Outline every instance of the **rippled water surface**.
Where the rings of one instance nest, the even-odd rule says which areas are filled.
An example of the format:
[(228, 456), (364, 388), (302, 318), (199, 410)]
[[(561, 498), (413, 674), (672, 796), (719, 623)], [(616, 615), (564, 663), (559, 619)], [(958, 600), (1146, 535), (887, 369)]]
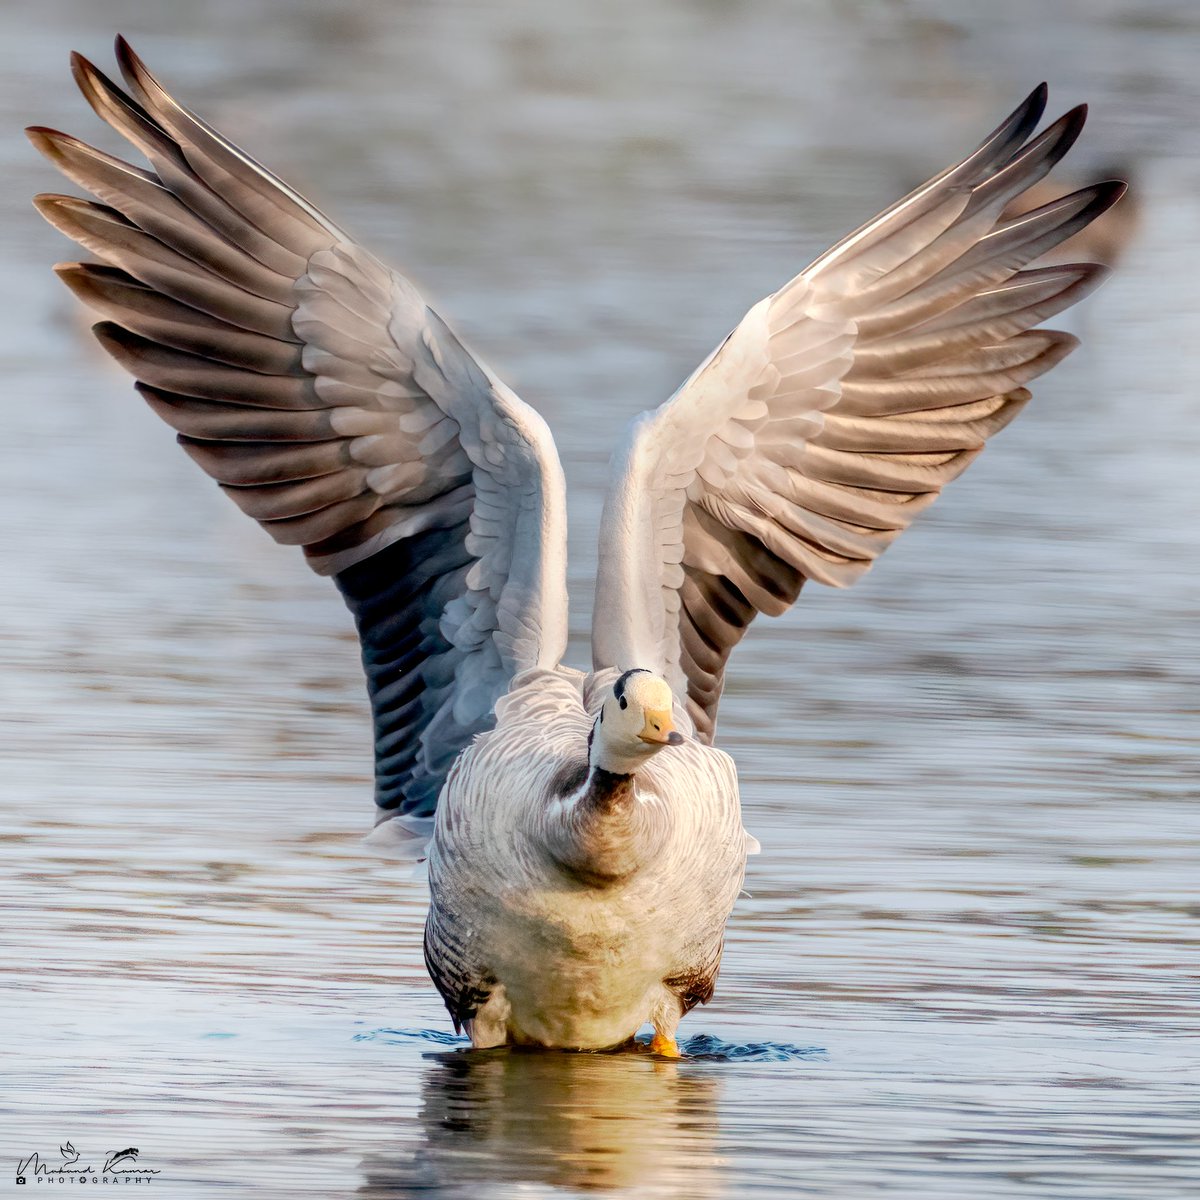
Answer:
[[(652, 2), (381, 5), (225, 0), (205, 4), (8, 0), (0, 16), (4, 413), (0, 505), (4, 772), (0, 780), (0, 1185), (31, 1152), (56, 1168), (68, 1140), (86, 1163), (127, 1145), (172, 1195), (701, 1196), (1188, 1199), (1200, 1194), (1200, 817), (1197, 810), (1200, 576), (1200, 204), (1200, 16), (1187, 4)], [(585, 659), (592, 555), (608, 450), (628, 417), (662, 399), (745, 311), (839, 235), (969, 146), (1043, 76), (1057, 110), (1087, 98), (1093, 123), (1065, 173), (1128, 171), (1140, 203), (1119, 272), (1073, 321), (1086, 346), (1039, 387), (1032, 406), (853, 593), (809, 592), (791, 615), (756, 629), (736, 657), (720, 732), (740, 764), (747, 825), (764, 843), (732, 921), (718, 997), (684, 1023), (689, 1059), (464, 1051), (420, 962), (424, 886), (359, 847), (371, 817), (368, 718), (349, 619), (333, 591), (220, 497), (92, 345), (47, 265), (74, 252), (27, 207), (30, 193), (64, 186), (15, 133), (29, 121), (64, 127), (116, 150), (68, 84), (69, 47), (103, 60), (119, 27), (175, 89), (424, 286), (443, 311), (555, 428), (572, 491), (573, 655)]]

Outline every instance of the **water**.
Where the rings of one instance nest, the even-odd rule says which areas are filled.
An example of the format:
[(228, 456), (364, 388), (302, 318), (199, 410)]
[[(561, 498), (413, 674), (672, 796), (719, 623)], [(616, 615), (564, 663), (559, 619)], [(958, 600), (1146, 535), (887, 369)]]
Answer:
[[(4, 417), (0, 504), (4, 750), (0, 891), (0, 1178), (34, 1150), (53, 1167), (69, 1139), (85, 1164), (127, 1145), (172, 1195), (698, 1196), (1190, 1199), (1200, 1191), (1200, 905), (1198, 545), (1198, 20), (1189, 5), (697, 4), (338, 5), (263, 0), (196, 4), (10, 0), (0, 17)], [(463, 333), (552, 422), (571, 484), (573, 657), (585, 658), (592, 554), (608, 450), (629, 415), (662, 399), (747, 308), (849, 227), (966, 148), (1043, 76), (1056, 112), (1084, 98), (1094, 107), (1074, 176), (1115, 161), (1133, 175), (1139, 230), (1117, 275), (1077, 318), (1086, 347), (1037, 387), (1036, 402), (853, 593), (809, 592), (789, 617), (757, 627), (735, 659), (720, 735), (741, 766), (747, 826), (763, 843), (732, 921), (718, 996), (682, 1026), (690, 1059), (465, 1052), (421, 967), (422, 886), (358, 846), (370, 819), (368, 723), (350, 623), (335, 594), (219, 496), (87, 340), (74, 305), (45, 268), (73, 252), (27, 208), (31, 192), (64, 187), (14, 133), (36, 120), (115, 146), (71, 91), (64, 64), (70, 46), (102, 61), (118, 28), (179, 91), (424, 286)]]

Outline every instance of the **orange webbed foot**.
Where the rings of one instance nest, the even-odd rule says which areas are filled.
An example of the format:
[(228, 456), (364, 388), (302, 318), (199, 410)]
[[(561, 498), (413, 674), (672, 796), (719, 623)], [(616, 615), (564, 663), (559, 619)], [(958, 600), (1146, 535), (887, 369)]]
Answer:
[(665, 1037), (656, 1030), (649, 1046), (650, 1052), (665, 1057), (676, 1059), (683, 1057), (676, 1041), (672, 1038)]

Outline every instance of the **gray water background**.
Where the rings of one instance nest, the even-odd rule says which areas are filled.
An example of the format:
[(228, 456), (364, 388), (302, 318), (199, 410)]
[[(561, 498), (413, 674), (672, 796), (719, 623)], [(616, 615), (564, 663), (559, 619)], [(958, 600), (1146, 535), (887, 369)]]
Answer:
[[(1192, 4), (868, 2), (353, 3), (211, 0), (207, 4), (7, 0), (0, 15), (0, 245), (3, 277), (0, 652), (0, 1189), (29, 1152), (56, 1166), (69, 1139), (87, 1161), (132, 1144), (171, 1195), (906, 1197), (1146, 1200), (1200, 1195), (1200, 816), (1197, 809), (1200, 573), (1200, 15)], [(358, 846), (371, 818), (369, 728), (351, 623), (332, 589), (246, 519), (198, 472), (86, 335), (83, 317), (47, 266), (77, 253), (28, 207), (35, 190), (70, 190), (16, 133), (42, 122), (125, 152), (73, 91), (64, 60), (76, 47), (110, 70), (109, 38), (119, 28), (175, 91), (417, 281), (461, 332), (552, 424), (570, 483), (573, 659), (585, 662), (595, 534), (609, 450), (630, 416), (663, 400), (748, 308), (836, 238), (976, 142), (1040, 78), (1051, 81), (1052, 114), (1088, 99), (1092, 123), (1064, 171), (1066, 186), (1117, 163), (1135, 183), (1139, 221), (1119, 272), (1073, 321), (1086, 345), (1037, 387), (1035, 402), (852, 593), (810, 589), (787, 618), (760, 622), (734, 660), (720, 740), (739, 762), (747, 825), (764, 843), (733, 918), (718, 996), (684, 1023), (695, 1060), (464, 1053), (435, 1039), (450, 1026), (420, 962), (423, 888)]]

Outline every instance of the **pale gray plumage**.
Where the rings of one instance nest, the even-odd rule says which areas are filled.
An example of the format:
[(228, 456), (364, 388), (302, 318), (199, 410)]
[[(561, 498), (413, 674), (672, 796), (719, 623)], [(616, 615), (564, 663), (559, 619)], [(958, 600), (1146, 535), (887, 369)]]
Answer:
[(756, 613), (780, 614), (795, 600), (806, 579), (841, 587), (852, 583), (1030, 399), (1023, 385), (1061, 360), (1077, 344), (1073, 336), (1031, 327), (1077, 300), (1101, 280), (1103, 269), (1088, 265), (1021, 271), (1029, 261), (1072, 234), (1118, 199), (1123, 184), (1098, 184), (1014, 221), (998, 221), (1011, 198), (1042, 178), (1071, 145), (1082, 127), (1085, 111), (1077, 108), (1022, 147), (1041, 114), (1046, 94), (1040, 88), (973, 154), (850, 236), (760, 304), (664, 406), (636, 422), (622, 451), (602, 522), (593, 641), (596, 665), (634, 661), (654, 667), (685, 694), (700, 737), (711, 742), (727, 657)]
[(566, 645), (565, 506), (561, 469), (545, 423), (478, 363), (403, 277), (379, 264), (300, 197), (172, 100), (120, 38), (116, 49), (131, 97), (78, 55), (72, 59), (77, 82), (96, 112), (146, 154), (158, 174), (138, 170), (51, 129), (30, 129), (34, 145), (107, 206), (58, 195), (37, 198), (42, 215), (108, 264), (65, 264), (57, 270), (74, 291), (109, 319), (94, 328), (104, 347), (139, 379), (138, 388), (202, 468), (280, 543), (301, 545), (316, 570), (334, 575), (359, 623), (376, 721), (377, 799), (382, 814), (429, 822), (449, 764), (475, 734), (491, 725), (493, 705), (519, 669), (557, 664)]
[(638, 802), (604, 818), (617, 824), (637, 823), (636, 837), (614, 857), (611, 844), (591, 848), (596, 874), (565, 854), (576, 845), (564, 796), (563, 766), (587, 765), (586, 740), (618, 672), (607, 670), (588, 677), (561, 669), (524, 673), (498, 707), (498, 725), (460, 757), (439, 805), (437, 834), (430, 851), (431, 912), (426, 934), (427, 962), (456, 1022), (467, 1025), (478, 1045), (514, 1039), (552, 1045), (605, 1047), (624, 1041), (649, 1018), (669, 1037), (684, 1010), (711, 994), (720, 958), (724, 925), (742, 882), (747, 846), (739, 809), (735, 768), (730, 757), (693, 740), (651, 759), (637, 772)]
[(358, 622), (376, 726), (376, 773), (381, 832), (432, 837), (426, 961), (452, 1015), (480, 1046), (510, 1040), (592, 1048), (622, 1042), (648, 1019), (667, 1051), (680, 1015), (712, 994), (727, 919), (753, 842), (742, 828), (733, 763), (711, 745), (728, 656), (756, 614), (786, 611), (806, 581), (850, 585), (1030, 399), (1025, 385), (1072, 350), (1073, 337), (1034, 327), (1086, 294), (1103, 275), (1097, 266), (1028, 267), (1112, 204), (1124, 185), (1103, 182), (1010, 220), (1001, 213), (1069, 150), (1085, 119), (1078, 108), (1030, 140), (1046, 100), (1041, 87), (975, 152), (848, 237), (754, 309), (664, 406), (637, 419), (617, 459), (601, 531), (590, 677), (559, 665), (566, 643), (564, 482), (546, 425), (473, 357), (404, 277), (380, 264), (305, 200), (171, 98), (120, 38), (116, 50), (128, 93), (76, 55), (75, 78), (94, 110), (147, 157), (152, 171), (134, 167), (53, 130), (31, 128), (32, 142), (100, 203), (53, 195), (36, 199), (49, 221), (103, 260), (57, 267), (67, 285), (105, 318), (94, 331), (198, 464), (280, 543), (302, 545), (311, 565), (337, 582)]

